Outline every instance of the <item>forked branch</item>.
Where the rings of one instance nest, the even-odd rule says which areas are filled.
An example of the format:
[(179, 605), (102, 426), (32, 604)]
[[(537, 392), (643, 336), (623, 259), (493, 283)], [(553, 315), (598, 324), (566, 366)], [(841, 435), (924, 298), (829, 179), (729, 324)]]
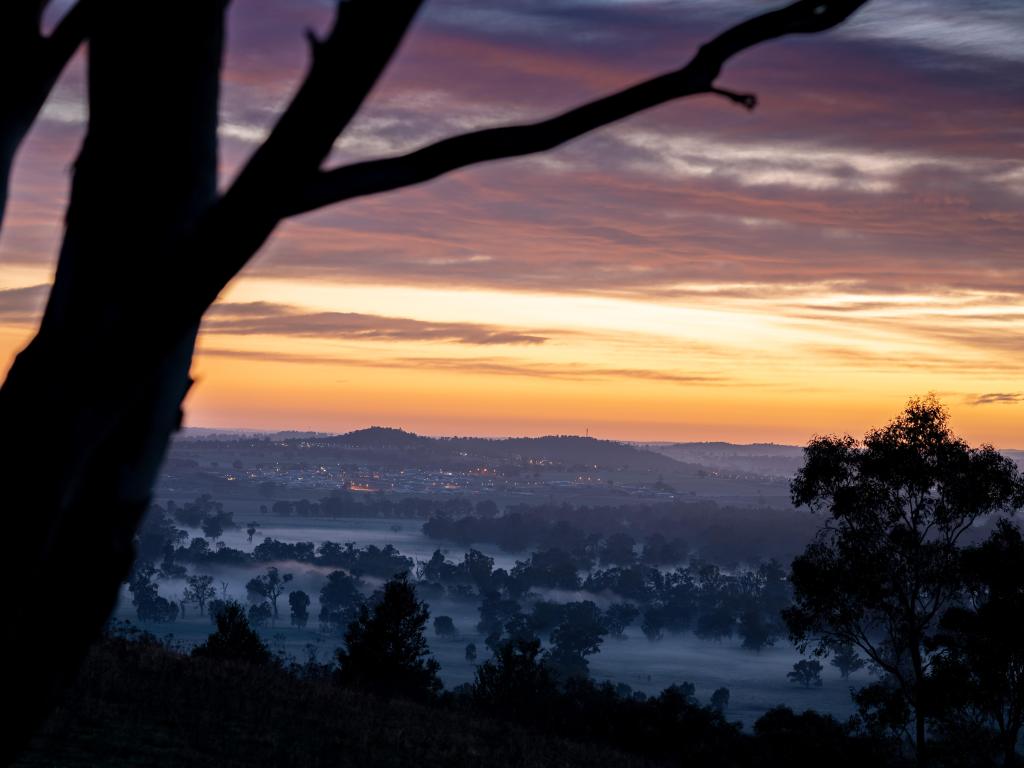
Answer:
[(598, 128), (667, 102), (693, 95), (709, 93), (723, 96), (749, 109), (756, 107), (756, 96), (720, 89), (713, 84), (726, 61), (738, 53), (765, 41), (791, 34), (819, 32), (840, 24), (867, 0), (835, 0), (828, 2), (802, 0), (784, 8), (757, 16), (730, 29), (703, 46), (686, 66), (537, 123), (491, 128), (452, 137), (404, 155), (354, 164), (318, 173), (285, 200), (285, 214), (295, 215), (346, 200), (421, 183), (463, 167), (488, 161), (543, 152)]
[(471, 164), (546, 151), (598, 128), (672, 100), (703, 93), (720, 95), (749, 108), (756, 106), (755, 96), (723, 90), (713, 84), (725, 63), (735, 54), (763, 42), (786, 35), (820, 32), (841, 23), (868, 0), (803, 0), (739, 23), (701, 47), (688, 65), (537, 123), (491, 128), (452, 137), (405, 155), (354, 164), (327, 171), (320, 170), (336, 140), (355, 115), (400, 44), (422, 0), (341, 0), (333, 30), (322, 40), (310, 35), (312, 63), (307, 77), (271, 133), (197, 231), (185, 252), (194, 261), (178, 271), (189, 276), (179, 295), (186, 296), (189, 322), (196, 322), (227, 283), (259, 249), (282, 219), (349, 199), (418, 184)]

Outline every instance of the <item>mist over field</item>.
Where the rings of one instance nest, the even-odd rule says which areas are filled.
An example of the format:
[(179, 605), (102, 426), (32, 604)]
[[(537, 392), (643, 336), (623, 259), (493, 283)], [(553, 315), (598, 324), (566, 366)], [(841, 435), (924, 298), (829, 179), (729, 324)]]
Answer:
[[(801, 657), (779, 625), (754, 647), (741, 636), (738, 613), (717, 636), (696, 632), (695, 617), (682, 629), (651, 630), (644, 626), (644, 601), (605, 585), (588, 587), (588, 576), (626, 565), (667, 574), (711, 563), (726, 578), (738, 578), (773, 560), (785, 566), (806, 544), (822, 521), (783, 502), (782, 493), (799, 464), (803, 451), (789, 446), (712, 443), (634, 446), (580, 438), (550, 438), (522, 441), (424, 438), (396, 430), (368, 430), (343, 436), (308, 434), (191, 434), (176, 441), (151, 515), (185, 507), (201, 497), (232, 521), (216, 537), (204, 562), (187, 562), (191, 541), (205, 537), (198, 517), (176, 544), (187, 567), (176, 575), (156, 575), (159, 594), (183, 607), (175, 622), (143, 622), (126, 584), (115, 617), (135, 623), (187, 649), (202, 643), (213, 628), (212, 620), (186, 601), (186, 573), (211, 575), (216, 597), (253, 605), (245, 585), (272, 567), (291, 578), (280, 600), (279, 617), (260, 623), (257, 629), (274, 651), (301, 660), (332, 661), (345, 627), (321, 624), (320, 592), (335, 566), (316, 562), (313, 553), (326, 542), (364, 549), (394, 547), (397, 557), (410, 558), (409, 573), (418, 574), (417, 591), (434, 617), (451, 617), (456, 634), (441, 637), (428, 627), (429, 652), (440, 662), (440, 677), (449, 690), (474, 681), (477, 667), (491, 655), (481, 623), (483, 586), (441, 586), (424, 576), (424, 568), (438, 550), (446, 561), (459, 565), (471, 549), (492, 559), (491, 567), (510, 574), (552, 548), (553, 524), (580, 528), (575, 540), (592, 558), (574, 575), (576, 587), (532, 585), (517, 600), (527, 615), (537, 603), (592, 603), (602, 612), (621, 602), (641, 605), (620, 636), (604, 635), (597, 652), (588, 657), (590, 677), (650, 695), (689, 682), (701, 702), (722, 686), (730, 690), (728, 717), (748, 725), (779, 704), (847, 717), (855, 711), (850, 692), (873, 679), (869, 669), (854, 670), (845, 680), (834, 666), (823, 665), (820, 688), (796, 685), (786, 677)], [(288, 612), (287, 594), (298, 589), (310, 595), (308, 626), (294, 627)], [(628, 534), (628, 563), (608, 563), (603, 548), (609, 536)], [(651, 536), (671, 537), (681, 547), (664, 562), (650, 560)], [(260, 553), (264, 542), (308, 548), (304, 561)], [(359, 574), (359, 592), (369, 600), (392, 573)], [(524, 524), (513, 536), (501, 527), (518, 517)], [(544, 648), (550, 648), (550, 627), (536, 631)], [(477, 659), (467, 660), (466, 645), (478, 648)], [(224, 562), (224, 553), (233, 553), (236, 563)]]

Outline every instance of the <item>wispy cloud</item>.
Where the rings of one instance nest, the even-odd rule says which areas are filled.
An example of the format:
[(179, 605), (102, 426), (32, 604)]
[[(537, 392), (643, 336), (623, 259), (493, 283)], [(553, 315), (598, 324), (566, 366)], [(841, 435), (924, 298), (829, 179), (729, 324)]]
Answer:
[(202, 346), (198, 355), (204, 356), (253, 360), (267, 362), (369, 368), (431, 370), (502, 376), (510, 376), (577, 381), (624, 379), (662, 381), (681, 384), (723, 384), (727, 379), (716, 374), (692, 374), (687, 372), (632, 368), (613, 368), (585, 365), (536, 363), (506, 358), (467, 358), (426, 356), (404, 357), (351, 357), (238, 350)]
[(1024, 403), (1024, 393), (987, 393), (978, 395), (969, 396), (966, 400), (967, 404), (976, 405), (1003, 404), (1011, 404)]
[(290, 305), (267, 302), (217, 304), (209, 311), (202, 327), (207, 334), (267, 335), (332, 338), (347, 340), (436, 341), (476, 345), (538, 345), (548, 340), (544, 335), (483, 324), (467, 323), (431, 322), (406, 318), (353, 313), (311, 311)]

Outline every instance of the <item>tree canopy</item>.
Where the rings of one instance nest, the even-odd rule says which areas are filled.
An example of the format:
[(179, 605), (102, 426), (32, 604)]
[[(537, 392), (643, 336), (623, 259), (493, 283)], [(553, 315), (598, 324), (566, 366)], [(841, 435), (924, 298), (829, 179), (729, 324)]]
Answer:
[(415, 699), (428, 699), (441, 690), (442, 684), (437, 675), (441, 665), (430, 656), (425, 634), (429, 613), (425, 604), (417, 600), (415, 588), (404, 574), (387, 582), (380, 598), (371, 608), (365, 603), (360, 607), (358, 618), (349, 625), (345, 635), (345, 647), (337, 651), (338, 671), (336, 677), (340, 684), (387, 696), (397, 696)]
[(801, 647), (825, 656), (834, 647), (849, 646), (859, 649), (886, 678), (915, 721), (912, 735), (920, 762), (925, 762), (926, 680), (936, 656), (934, 649), (940, 618), (961, 597), (960, 539), (980, 519), (1000, 513), (1011, 513), (1024, 505), (1024, 481), (1015, 464), (988, 445), (973, 449), (951, 431), (947, 410), (933, 396), (910, 400), (904, 411), (887, 425), (869, 432), (861, 443), (848, 436), (817, 437), (805, 448), (805, 464), (791, 483), (793, 502), (830, 515), (814, 542), (792, 563), (793, 605), (783, 613), (792, 638)]

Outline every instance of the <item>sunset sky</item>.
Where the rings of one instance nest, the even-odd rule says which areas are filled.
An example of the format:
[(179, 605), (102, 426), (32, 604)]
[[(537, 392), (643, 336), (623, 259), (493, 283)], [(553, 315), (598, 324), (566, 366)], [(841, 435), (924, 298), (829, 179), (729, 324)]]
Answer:
[[(873, 0), (852, 21), (828, 34), (765, 44), (734, 59), (718, 84), (760, 95), (753, 113), (711, 96), (686, 99), (619, 123), (547, 154), (464, 170), (423, 186), (340, 205), (288, 222), (206, 316), (186, 419), (191, 426), (344, 431), (378, 424), (430, 434), (528, 435), (568, 433), (619, 439), (805, 442), (814, 433), (863, 430), (887, 422), (911, 396), (935, 392), (951, 409), (956, 430), (972, 441), (1024, 449), (1024, 5), (1018, 0)], [(429, 0), (368, 106), (338, 144), (334, 163), (393, 154), (473, 127), (537, 119), (685, 63), (702, 40), (773, 4), (745, 0)], [(33, 331), (54, 269), (71, 166), (85, 127), (82, 57), (63, 77), (19, 157), (0, 241), (0, 358), (5, 368)], [(324, 0), (233, 0), (222, 109), (224, 183), (263, 137), (304, 72), (304, 28), (324, 29), (332, 11)]]

